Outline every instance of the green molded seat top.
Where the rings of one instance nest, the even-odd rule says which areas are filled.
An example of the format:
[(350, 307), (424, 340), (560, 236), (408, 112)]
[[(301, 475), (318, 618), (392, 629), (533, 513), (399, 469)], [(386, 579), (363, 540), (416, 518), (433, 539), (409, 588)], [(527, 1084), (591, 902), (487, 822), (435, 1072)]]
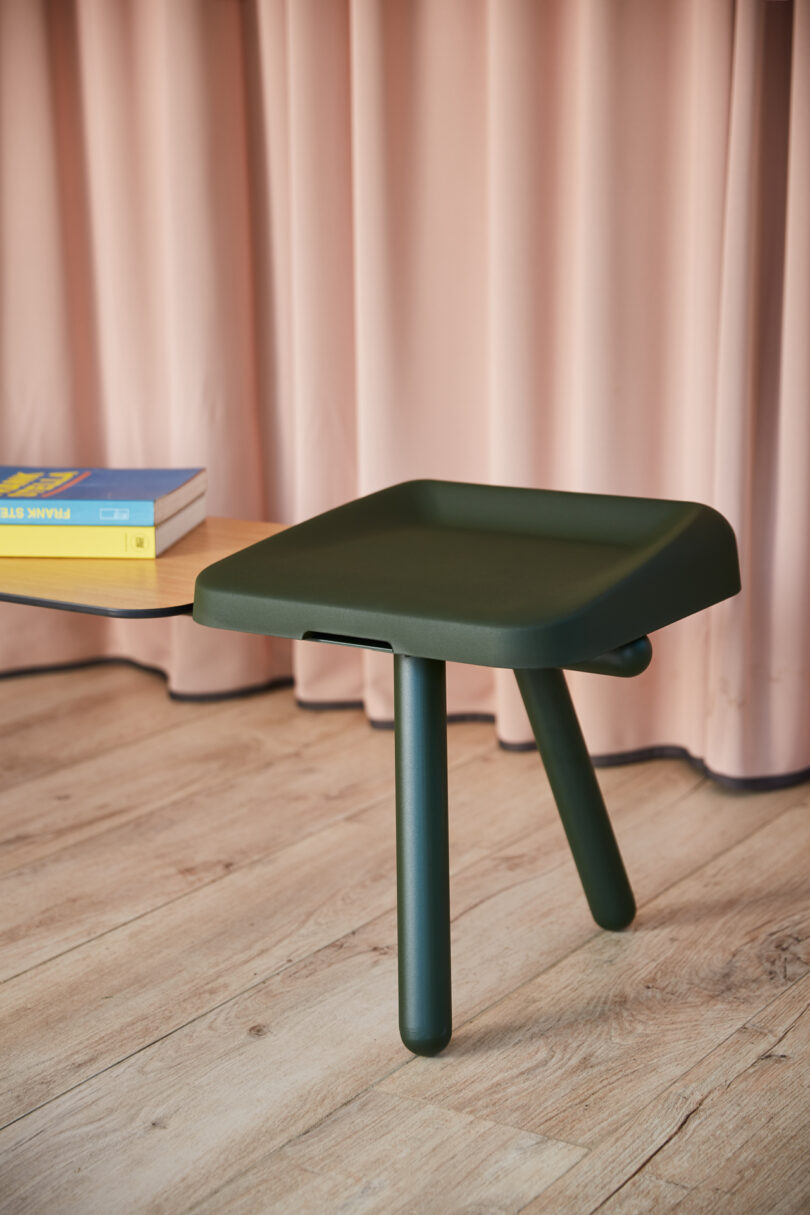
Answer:
[(724, 517), (706, 505), (684, 502), (423, 480), (401, 483), (316, 516), (207, 567), (197, 578), (193, 616), (202, 624), (252, 633), (389, 648), (396, 653), (508, 668), (563, 667), (590, 659), (739, 592), (740, 584), (735, 537)]

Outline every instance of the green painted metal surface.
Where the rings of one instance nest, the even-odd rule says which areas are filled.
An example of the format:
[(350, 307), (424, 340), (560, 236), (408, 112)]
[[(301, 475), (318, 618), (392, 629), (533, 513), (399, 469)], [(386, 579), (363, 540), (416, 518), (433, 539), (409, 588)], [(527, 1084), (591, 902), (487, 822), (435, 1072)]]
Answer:
[(714, 509), (694, 503), (414, 480), (372, 494), (308, 520), (208, 567), (197, 579), (193, 618), (204, 625), (295, 638), (311, 636), (438, 659), (510, 668), (563, 667), (592, 659), (738, 592), (740, 584), (734, 533)]
[(452, 1029), (451, 997), (445, 664), (439, 661), (396, 655), (394, 660), (396, 721), (395, 728), (399, 1022), (402, 1040), (415, 1054), (434, 1055), (450, 1041)]
[(652, 660), (652, 646), (648, 637), (644, 636), (597, 657), (578, 663), (570, 663), (567, 668), (586, 672), (625, 678), (634, 677), (646, 670)]
[(626, 927), (635, 915), (635, 901), (562, 671), (548, 670), (516, 670), (516, 677), (592, 915), (601, 927), (616, 930)]

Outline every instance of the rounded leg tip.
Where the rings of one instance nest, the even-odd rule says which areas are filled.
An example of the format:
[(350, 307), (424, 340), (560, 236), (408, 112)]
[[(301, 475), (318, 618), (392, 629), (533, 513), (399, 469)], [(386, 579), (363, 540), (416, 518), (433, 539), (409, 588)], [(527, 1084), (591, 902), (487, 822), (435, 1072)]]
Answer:
[(617, 908), (613, 908), (608, 912), (602, 912), (594, 915), (594, 919), (598, 926), (609, 931), (621, 931), (627, 928), (634, 920), (636, 913), (636, 906), (634, 901), (629, 904)]
[(441, 1052), (448, 1044), (452, 1035), (452, 1029), (437, 1034), (413, 1033), (406, 1030), (401, 1030), (401, 1038), (408, 1050), (417, 1055), (428, 1057), (434, 1056)]

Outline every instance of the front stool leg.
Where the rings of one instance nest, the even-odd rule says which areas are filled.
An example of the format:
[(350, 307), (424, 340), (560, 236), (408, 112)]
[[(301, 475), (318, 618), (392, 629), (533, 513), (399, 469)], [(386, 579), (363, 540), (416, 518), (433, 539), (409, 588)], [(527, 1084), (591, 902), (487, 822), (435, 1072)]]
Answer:
[(525, 669), (514, 671), (593, 917), (601, 927), (614, 930), (626, 927), (636, 914), (635, 901), (563, 673), (560, 669)]
[(394, 654), (395, 724), (399, 1021), (401, 1037), (406, 1046), (417, 1055), (435, 1055), (447, 1045), (452, 1034), (450, 944), (449, 871), (445, 665), (442, 661)]

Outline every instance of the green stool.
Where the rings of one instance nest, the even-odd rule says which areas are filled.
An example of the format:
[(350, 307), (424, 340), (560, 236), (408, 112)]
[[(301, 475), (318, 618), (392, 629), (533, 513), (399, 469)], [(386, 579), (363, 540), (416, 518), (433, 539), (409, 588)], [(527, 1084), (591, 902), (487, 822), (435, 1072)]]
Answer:
[(434, 1055), (451, 1040), (451, 1009), (445, 677), (446, 660), (514, 669), (594, 920), (608, 930), (627, 927), (636, 912), (634, 899), (561, 669), (567, 668), (628, 677), (642, 672), (651, 660), (651, 647), (646, 634), (739, 592), (740, 582), (734, 531), (714, 509), (695, 503), (412, 480), (324, 513), (209, 566), (197, 578), (193, 616), (207, 626), (392, 652), (395, 680), (398, 936), (400, 1032), (405, 1045), (416, 1054)]

